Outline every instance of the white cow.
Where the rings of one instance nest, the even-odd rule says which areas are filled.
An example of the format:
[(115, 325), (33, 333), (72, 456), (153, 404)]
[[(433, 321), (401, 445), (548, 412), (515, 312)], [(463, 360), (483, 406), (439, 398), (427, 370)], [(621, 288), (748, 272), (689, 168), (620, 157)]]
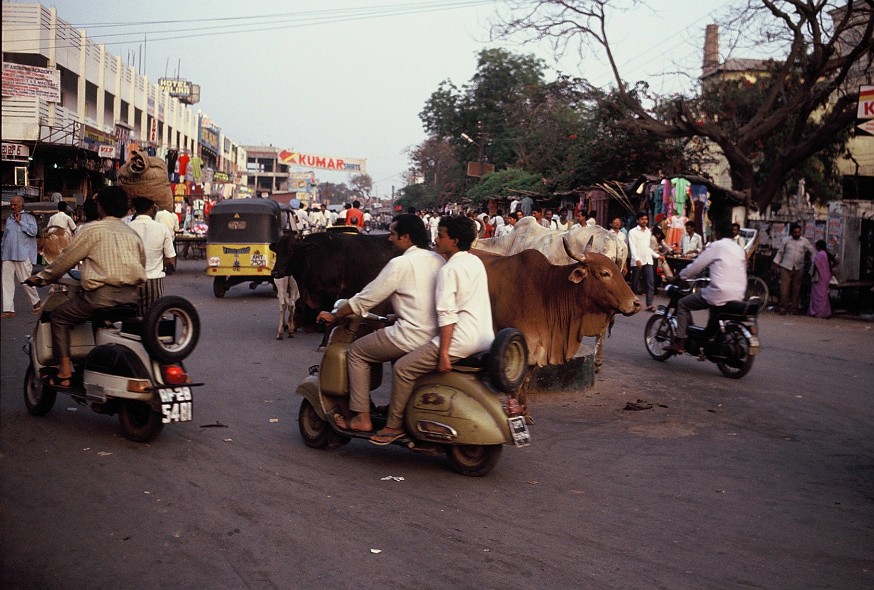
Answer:
[[(628, 247), (625, 241), (612, 232), (597, 226), (576, 226), (566, 231), (549, 229), (539, 225), (533, 217), (525, 217), (516, 223), (515, 230), (504, 236), (477, 240), (473, 247), (477, 249), (505, 256), (515, 254), (530, 249), (538, 250), (554, 265), (566, 265), (579, 261), (586, 251), (590, 251), (602, 254), (613, 260), (625, 274), (628, 254)], [(612, 321), (598, 334), (585, 334), (589, 336), (596, 336), (595, 355), (595, 370), (599, 372), (603, 359), (603, 344)]]
[(298, 285), (294, 277), (288, 276), (273, 279), (275, 285), (277, 290), (277, 296), (279, 300), (279, 326), (276, 340), (282, 340), (284, 331), (288, 332), (289, 338), (293, 338), (295, 329), (294, 318), (296, 303), (299, 297), (299, 292)]

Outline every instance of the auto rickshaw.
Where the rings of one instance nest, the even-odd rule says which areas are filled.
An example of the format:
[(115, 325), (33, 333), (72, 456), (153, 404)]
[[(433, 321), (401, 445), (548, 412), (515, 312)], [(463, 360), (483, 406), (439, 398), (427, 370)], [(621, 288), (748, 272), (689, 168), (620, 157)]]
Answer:
[(272, 284), (271, 273), (277, 255), (269, 249), (269, 244), (278, 240), (284, 227), (284, 212), (280, 204), (272, 199), (226, 199), (213, 207), (209, 215), (206, 248), (207, 265), (206, 274), (213, 277), (213, 292), (216, 298), (222, 298), (230, 287), (250, 281), (253, 289), (263, 282)]

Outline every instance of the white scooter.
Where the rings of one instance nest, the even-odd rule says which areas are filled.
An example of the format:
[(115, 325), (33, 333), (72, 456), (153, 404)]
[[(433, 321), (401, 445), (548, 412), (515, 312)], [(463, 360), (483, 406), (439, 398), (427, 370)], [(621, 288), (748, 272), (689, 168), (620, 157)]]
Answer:
[(71, 271), (61, 279), (43, 303), (42, 311), (32, 334), (24, 348), (30, 359), (24, 382), (24, 400), (29, 413), (36, 416), (45, 415), (52, 409), (59, 391), (69, 393), (75, 401), (99, 413), (111, 415), (118, 413), (123, 433), (129, 440), (146, 442), (156, 437), (166, 423), (190, 421), (193, 417), (192, 387), (203, 384), (192, 382), (181, 361), (193, 351), (199, 338), (200, 324), (198, 314), (190, 302), (178, 296), (166, 296), (154, 302), (141, 318), (136, 303), (98, 310), (89, 322), (75, 326), (71, 331), (71, 353), (74, 369), (69, 388), (54, 388), (47, 383), (48, 378), (57, 375), (57, 364), (52, 345), (50, 319), (52, 310), (81, 290), (78, 271)]

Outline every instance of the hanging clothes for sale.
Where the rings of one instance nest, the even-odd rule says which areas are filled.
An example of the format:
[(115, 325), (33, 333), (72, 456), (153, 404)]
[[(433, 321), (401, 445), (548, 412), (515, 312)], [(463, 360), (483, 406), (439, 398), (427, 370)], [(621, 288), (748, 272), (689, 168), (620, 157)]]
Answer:
[(662, 211), (667, 217), (673, 210), (673, 186), (669, 178), (665, 177), (661, 180), (662, 196), (662, 202), (663, 204)]
[(178, 172), (180, 180), (186, 177), (188, 165), (190, 161), (190, 157), (186, 150), (178, 156)]
[(190, 160), (189, 165), (191, 173), (192, 179), (195, 183), (200, 183), (203, 175), (202, 172), (203, 161), (198, 155)]
[(686, 216), (677, 211), (673, 215), (668, 218), (667, 223), (668, 231), (666, 237), (667, 242), (673, 249), (678, 250), (685, 230), (685, 225), (688, 220)]
[(178, 150), (172, 149), (168, 150), (166, 158), (167, 164), (167, 168), (169, 172), (169, 180), (174, 181), (173, 175), (176, 170), (176, 164), (178, 156)]
[(652, 200), (654, 207), (653, 212), (655, 216), (664, 212), (663, 194), (664, 190), (661, 185), (657, 185), (652, 188)]
[(691, 184), (687, 179), (680, 177), (675, 177), (670, 181), (674, 188), (674, 193), (673, 197), (674, 201), (674, 210), (679, 214), (685, 214), (685, 207), (688, 197), (689, 188)]

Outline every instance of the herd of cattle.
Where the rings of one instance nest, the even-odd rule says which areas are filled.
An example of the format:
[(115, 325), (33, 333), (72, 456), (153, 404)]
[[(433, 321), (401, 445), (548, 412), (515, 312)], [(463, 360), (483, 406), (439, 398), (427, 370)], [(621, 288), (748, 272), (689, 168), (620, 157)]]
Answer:
[[(641, 310), (641, 304), (624, 279), (623, 267), (627, 256), (627, 245), (613, 234), (599, 227), (578, 226), (568, 231), (549, 230), (538, 225), (533, 218), (523, 218), (510, 235), (478, 241), (471, 252), (483, 260), (488, 276), (488, 285), (496, 331), (506, 327), (514, 327), (523, 333), (529, 349), (529, 364), (538, 366), (563, 364), (575, 356), (584, 337), (598, 337), (596, 348), (596, 368), (600, 366), (603, 339), (615, 313), (631, 315)], [(285, 329), (294, 334), (293, 312), (296, 299), (299, 306), (297, 316), (303, 325), (312, 324), (319, 311), (331, 309), (337, 299), (351, 297), (372, 280), (396, 253), (385, 236), (322, 231), (296, 240), (293, 236), (284, 236), (270, 248), (277, 253), (273, 275), (280, 293), (280, 321), (278, 339)], [(386, 308), (373, 311), (386, 314)]]

